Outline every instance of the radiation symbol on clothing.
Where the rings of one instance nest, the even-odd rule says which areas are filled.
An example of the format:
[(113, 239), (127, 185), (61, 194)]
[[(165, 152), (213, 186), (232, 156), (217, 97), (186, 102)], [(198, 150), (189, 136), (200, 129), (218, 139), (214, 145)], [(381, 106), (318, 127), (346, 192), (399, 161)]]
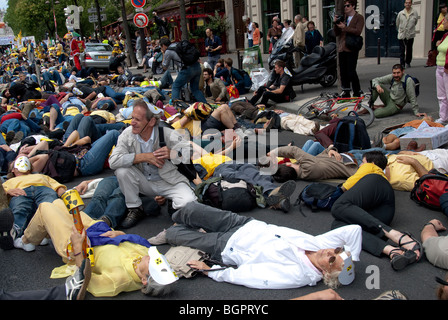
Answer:
[(162, 259), (158, 258), (155, 260), (156, 265), (157, 264), (158, 265), (162, 263)]

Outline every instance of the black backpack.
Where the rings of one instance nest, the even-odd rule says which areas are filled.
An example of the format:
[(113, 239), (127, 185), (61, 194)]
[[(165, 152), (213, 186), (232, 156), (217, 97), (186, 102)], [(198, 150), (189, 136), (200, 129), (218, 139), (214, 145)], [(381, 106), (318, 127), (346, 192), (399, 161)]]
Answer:
[(249, 91), (252, 86), (252, 81), (248, 73), (243, 69), (236, 69), (240, 75), (243, 79), (244, 84), (244, 88)]
[[(314, 213), (320, 209), (323, 210), (330, 210), (335, 201), (343, 194), (342, 189), (338, 186), (331, 185), (324, 183), (317, 182), (309, 184), (303, 188), (296, 201), (295, 206), (299, 205), (302, 203), (311, 208)], [(302, 210), (301, 206), (300, 208), (301, 213), (305, 216)]]
[(184, 66), (188, 66), (192, 65), (198, 61), (200, 57), (200, 53), (196, 46), (187, 40), (181, 40), (183, 41), (177, 43), (171, 44), (168, 48), (168, 50), (173, 50), (177, 53), (180, 58), (182, 63)]
[(42, 87), (43, 91), (48, 92), (55, 92), (56, 90), (54, 84), (49, 80), (45, 80), (42, 85)]
[(49, 159), (46, 164), (42, 172), (42, 173), (51, 177), (60, 183), (64, 183), (69, 182), (74, 179), (74, 175), (76, 167), (76, 160), (75, 156), (71, 153), (67, 151), (61, 150), (51, 150), (49, 154)]
[(221, 180), (211, 183), (205, 191), (202, 199), (204, 204), (234, 212), (246, 212), (252, 210), (257, 206), (256, 197), (256, 191), (253, 185), (245, 181), (236, 178), (234, 179), (229, 178), (225, 180)]
[(371, 144), (364, 120), (359, 117), (354, 111), (351, 111), (348, 116), (343, 117), (338, 124), (335, 132), (334, 145), (340, 153), (345, 152), (356, 149), (362, 150), (371, 148)]

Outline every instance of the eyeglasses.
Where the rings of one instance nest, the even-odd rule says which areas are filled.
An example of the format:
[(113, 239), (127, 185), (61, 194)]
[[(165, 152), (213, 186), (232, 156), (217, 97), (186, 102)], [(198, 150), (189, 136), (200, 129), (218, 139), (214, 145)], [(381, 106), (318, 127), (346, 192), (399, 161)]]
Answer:
[(353, 6), (351, 4), (347, 4), (343, 6), (347, 8)]
[(335, 249), (334, 250), (334, 255), (329, 258), (329, 262), (330, 266), (336, 261), (336, 255), (337, 255), (343, 252), (344, 250), (344, 248), (343, 247), (339, 247)]

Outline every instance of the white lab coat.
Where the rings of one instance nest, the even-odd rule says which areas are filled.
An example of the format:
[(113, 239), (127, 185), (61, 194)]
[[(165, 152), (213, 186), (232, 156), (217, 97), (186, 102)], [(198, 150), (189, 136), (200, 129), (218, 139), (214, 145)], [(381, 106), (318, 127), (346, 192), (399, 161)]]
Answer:
[[(227, 282), (252, 288), (265, 289), (285, 289), (302, 287), (306, 285), (313, 286), (323, 278), (320, 271), (314, 267), (305, 255), (305, 251), (315, 251), (340, 247), (345, 245), (349, 247), (353, 261), (359, 261), (359, 257), (362, 247), (362, 233), (360, 225), (350, 225), (339, 228), (318, 236), (313, 236), (294, 229), (272, 225), (258, 220), (252, 220), (242, 227), (232, 235), (222, 253), (223, 263), (239, 266), (235, 268), (227, 268), (221, 271), (212, 271), (208, 273), (209, 277), (220, 282)], [(213, 266), (212, 269), (220, 267)]]

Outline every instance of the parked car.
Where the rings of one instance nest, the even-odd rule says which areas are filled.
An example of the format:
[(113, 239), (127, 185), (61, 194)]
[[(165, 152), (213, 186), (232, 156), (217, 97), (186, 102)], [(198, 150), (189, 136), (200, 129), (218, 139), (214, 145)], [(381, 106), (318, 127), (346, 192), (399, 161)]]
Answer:
[(84, 52), (80, 56), (80, 61), (82, 66), (86, 68), (93, 67), (97, 69), (103, 69), (108, 71), (109, 67), (109, 61), (112, 55), (112, 48), (109, 44), (99, 43), (85, 43), (86, 47)]

